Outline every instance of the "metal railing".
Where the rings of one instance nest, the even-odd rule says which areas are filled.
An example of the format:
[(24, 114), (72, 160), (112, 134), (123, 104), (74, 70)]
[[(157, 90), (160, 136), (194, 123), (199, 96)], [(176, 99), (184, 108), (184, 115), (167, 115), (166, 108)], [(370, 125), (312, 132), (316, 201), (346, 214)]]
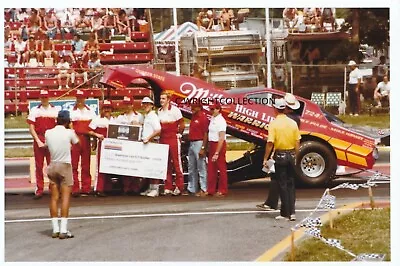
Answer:
[[(33, 139), (30, 133), (29, 134), (29, 129), (24, 128), (22, 129), (5, 129), (5, 138), (4, 145), (6, 149), (19, 148), (28, 148), (32, 147), (33, 143)], [(245, 143), (245, 141), (236, 138), (230, 135), (227, 135), (227, 142), (230, 143)], [(184, 134), (188, 134), (188, 129), (187, 129), (189, 125), (186, 125), (186, 129), (184, 133)]]

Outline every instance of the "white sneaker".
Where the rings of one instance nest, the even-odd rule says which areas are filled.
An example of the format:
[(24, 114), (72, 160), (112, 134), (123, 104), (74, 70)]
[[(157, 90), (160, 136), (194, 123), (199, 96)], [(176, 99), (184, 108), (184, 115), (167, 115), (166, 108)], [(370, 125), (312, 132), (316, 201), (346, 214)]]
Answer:
[(296, 217), (293, 213), (292, 216), (291, 214), (289, 220), (292, 221), (296, 221)]
[(141, 196), (146, 196), (152, 189), (149, 188), (145, 191), (140, 193)]
[(353, 116), (355, 114), (351, 113), (350, 112), (350, 116)]
[(165, 189), (164, 191), (164, 195), (168, 196), (166, 195), (172, 195), (173, 193), (173, 191), (168, 189)]
[(70, 88), (67, 84), (66, 87), (68, 90)]
[(159, 195), (159, 190), (158, 189), (154, 189), (150, 191), (146, 196), (151, 197), (158, 197)]
[(286, 217), (284, 217), (280, 215), (278, 216), (277, 217), (276, 215), (275, 220), (288, 220), (289, 222), (290, 219)]
[(58, 88), (60, 91), (62, 88), (61, 84)]
[(181, 194), (181, 192), (178, 187), (176, 187), (172, 194), (175, 196), (177, 196)]
[(355, 117), (359, 116), (359, 114), (355, 113), (357, 114), (354, 114)]

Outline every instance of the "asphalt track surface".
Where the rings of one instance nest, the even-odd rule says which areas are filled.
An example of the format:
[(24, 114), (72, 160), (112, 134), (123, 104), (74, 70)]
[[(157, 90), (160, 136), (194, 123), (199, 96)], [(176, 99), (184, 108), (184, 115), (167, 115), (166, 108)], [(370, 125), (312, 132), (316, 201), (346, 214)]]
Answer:
[[(290, 233), (290, 228), (296, 222), (278, 221), (274, 219), (278, 212), (267, 212), (256, 210), (255, 205), (263, 202), (268, 192), (269, 183), (266, 178), (234, 184), (225, 198), (208, 197), (204, 198), (189, 196), (151, 198), (136, 196), (111, 196), (106, 198), (84, 197), (72, 199), (70, 215), (69, 228), (75, 235), (74, 239), (62, 240), (51, 238), (51, 224), (48, 213), (49, 196), (45, 195), (42, 199), (35, 201), (27, 194), (5, 194), (5, 262), (18, 261), (192, 261), (254, 261)], [(298, 221), (314, 209), (325, 189), (321, 188), (297, 189), (296, 214)], [(354, 191), (342, 189), (332, 192), (337, 198), (337, 206), (353, 202), (368, 201), (368, 192), (365, 188)], [(375, 201), (390, 200), (390, 184), (381, 184), (373, 189)], [(343, 182), (358, 183), (363, 182), (358, 178), (334, 180), (331, 187)], [(385, 166), (381, 171), (388, 173), (389, 166)]]

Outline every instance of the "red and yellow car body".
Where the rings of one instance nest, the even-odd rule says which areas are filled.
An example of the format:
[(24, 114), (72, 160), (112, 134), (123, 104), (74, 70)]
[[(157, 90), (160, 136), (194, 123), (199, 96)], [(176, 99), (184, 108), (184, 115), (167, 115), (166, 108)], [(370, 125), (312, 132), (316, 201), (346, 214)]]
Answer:
[[(222, 113), (228, 124), (227, 133), (250, 142), (262, 145), (268, 136), (268, 124), (276, 117), (272, 105), (273, 99), (285, 96), (283, 92), (267, 88), (256, 88), (223, 90), (199, 79), (185, 76), (178, 76), (147, 67), (137, 66), (107, 66), (101, 82), (115, 88), (123, 88), (129, 85), (134, 79), (144, 79), (149, 83), (154, 93), (156, 106), (158, 102), (157, 96), (162, 91), (167, 90), (173, 95), (172, 100), (181, 110), (184, 116), (190, 118), (191, 114), (189, 105), (184, 103), (191, 99), (211, 99), (220, 101), (223, 107)], [(296, 96), (301, 103), (300, 112), (301, 121), (300, 128), (303, 141), (312, 141), (320, 143), (332, 151), (335, 161), (335, 171), (337, 164), (360, 169), (371, 169), (375, 162), (376, 155), (375, 139), (353, 131), (339, 124), (330, 122), (319, 106), (309, 100)]]

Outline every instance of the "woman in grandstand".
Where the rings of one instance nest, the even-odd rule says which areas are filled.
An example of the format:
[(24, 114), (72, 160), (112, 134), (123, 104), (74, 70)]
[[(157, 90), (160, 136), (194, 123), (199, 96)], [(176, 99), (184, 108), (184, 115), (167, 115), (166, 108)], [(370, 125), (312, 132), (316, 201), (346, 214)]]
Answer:
[(117, 23), (119, 34), (124, 34), (130, 37), (131, 37), (131, 28), (129, 20), (125, 10), (121, 9), (118, 14), (117, 21)]
[(92, 33), (93, 32), (94, 32), (96, 36), (96, 39), (99, 39), (99, 31), (100, 33), (103, 44), (105, 41), (105, 29), (103, 24), (103, 20), (99, 12), (95, 11), (91, 20)]
[(35, 37), (34, 35), (30, 35), (29, 39), (27, 42), (26, 47), (26, 51), (24, 56), (25, 60), (26, 65), (27, 64), (29, 63), (31, 58), (35, 58), (37, 61), (38, 62), (40, 61), (38, 49), (38, 44), (35, 39)]
[(89, 39), (86, 44), (85, 49), (90, 59), (91, 54), (96, 54), (99, 58), (100, 56), (100, 47), (97, 39), (95, 33), (91, 33)]
[(106, 38), (110, 40), (110, 36), (113, 36), (116, 28), (117, 27), (116, 20), (117, 22), (116, 17), (112, 11), (110, 11), (103, 17), (103, 21), (105, 29)]
[(54, 61), (57, 62), (58, 56), (56, 51), (55, 50), (54, 42), (53, 41), (49, 36), (50, 35), (45, 35), (45, 39), (41, 41), (41, 52), (39, 52), (40, 62), (44, 64), (45, 57), (46, 58), (53, 58)]
[(29, 35), (34, 34), (41, 31), (42, 23), (42, 21), (38, 14), (38, 12), (36, 9), (32, 9), (31, 14), (31, 15), (28, 20), (28, 33)]
[(81, 9), (79, 12), (79, 16), (76, 18), (75, 23), (75, 27), (78, 32), (80, 32), (89, 31), (90, 27), (90, 22), (86, 17), (86, 13), (85, 9)]

